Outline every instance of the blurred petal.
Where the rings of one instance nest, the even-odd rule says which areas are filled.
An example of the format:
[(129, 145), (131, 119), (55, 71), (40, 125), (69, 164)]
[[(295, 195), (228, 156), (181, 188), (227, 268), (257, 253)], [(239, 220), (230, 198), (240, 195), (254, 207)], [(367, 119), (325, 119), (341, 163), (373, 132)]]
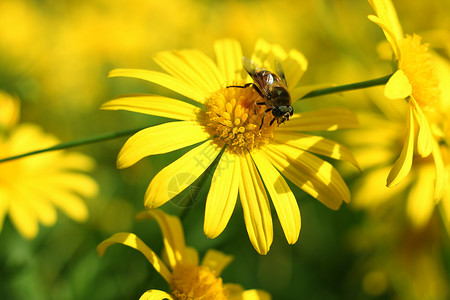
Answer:
[(404, 99), (412, 94), (412, 87), (409, 80), (405, 74), (402, 70), (397, 70), (391, 77), (385, 85), (384, 94), (387, 98), (393, 100), (400, 99)]
[(155, 219), (157, 222), (163, 234), (163, 238), (165, 249), (169, 263), (169, 266), (173, 269), (179, 262), (183, 261), (185, 252), (185, 242), (183, 230), (181, 223), (178, 217), (172, 216), (165, 213), (161, 210), (157, 209), (148, 210), (139, 212), (136, 216), (137, 220), (150, 219)]
[(430, 155), (432, 151), (433, 147), (433, 136), (431, 132), (430, 126), (426, 117), (422, 110), (417, 103), (415, 99), (411, 96), (409, 101), (412, 105), (415, 118), (417, 120), (418, 124), (417, 150), (419, 155), (426, 157)]
[(175, 300), (171, 295), (163, 291), (155, 290), (148, 290), (138, 299), (141, 300)]
[(128, 139), (120, 151), (117, 160), (117, 167), (121, 169), (126, 168), (134, 164), (143, 158), (152, 155), (170, 152), (198, 143), (210, 138), (210, 134), (206, 133), (203, 128), (197, 121), (176, 121), (161, 124), (144, 129), (136, 133)]
[(206, 204), (204, 222), (204, 233), (209, 238), (214, 238), (221, 234), (227, 225), (230, 218), (235, 207), (239, 185), (240, 169), (239, 161), (236, 160), (236, 156), (225, 151), (220, 159), (213, 176), (211, 186), (207, 197)]
[(11, 221), (22, 236), (27, 239), (31, 239), (37, 236), (38, 230), (38, 218), (35, 211), (28, 206), (26, 204), (24, 201), (10, 201), (9, 210), (9, 216)]
[(285, 122), (283, 125), (278, 127), (276, 131), (331, 131), (348, 128), (354, 128), (358, 126), (358, 122), (356, 117), (349, 109), (343, 108), (327, 108), (314, 111), (298, 113), (293, 115), (289, 122)]
[(223, 79), (217, 67), (210, 58), (200, 51), (194, 50), (182, 50), (180, 51), (167, 51), (158, 53), (154, 56), (154, 60), (166, 71), (170, 74), (202, 92), (205, 98), (211, 93), (219, 89), (223, 83)]
[(161, 274), (164, 279), (169, 283), (171, 282), (172, 276), (169, 270), (162, 260), (158, 256), (140, 239), (135, 235), (131, 233), (117, 233), (112, 236), (101, 243), (97, 247), (97, 251), (101, 257), (111, 245), (116, 244), (122, 244), (128, 246), (137, 250), (141, 252), (153, 266), (157, 272)]
[(201, 109), (188, 103), (182, 101), (161, 96), (138, 94), (133, 95), (125, 95), (107, 102), (101, 106), (101, 109), (110, 110), (124, 110), (158, 116), (180, 120), (191, 121), (197, 120)]
[(350, 202), (350, 193), (343, 179), (332, 165), (313, 155), (307, 152), (287, 145), (278, 144), (276, 145), (267, 145), (263, 148), (263, 152), (272, 164), (285, 176), (291, 181), (303, 190), (330, 208), (335, 210), (339, 208), (343, 201)]
[(115, 69), (110, 72), (108, 76), (111, 77), (127, 77), (136, 78), (148, 81), (165, 87), (171, 90), (196, 101), (202, 104), (205, 100), (205, 94), (201, 91), (192, 86), (184, 81), (167, 74), (159, 72), (147, 70), (135, 69)]
[(86, 221), (89, 215), (88, 209), (85, 203), (78, 195), (74, 194), (62, 189), (53, 189), (51, 193), (47, 193), (46, 195), (53, 204), (60, 209), (69, 217), (74, 220), (78, 222), (82, 222)]
[(433, 168), (431, 165), (423, 165), (425, 166), (420, 166), (420, 170), (417, 174), (417, 180), (415, 180), (410, 192), (408, 196), (407, 207), (407, 214), (409, 218), (413, 224), (416, 228), (423, 228), (429, 221), (433, 212), (434, 208), (434, 199), (433, 199), (435, 183), (435, 176)]
[(319, 136), (314, 136), (302, 133), (283, 131), (277, 131), (274, 135), (274, 139), (281, 144), (285, 144), (311, 152), (333, 158), (333, 159), (344, 160), (349, 161), (359, 169), (360, 168), (356, 160), (353, 155), (348, 148), (333, 141)]
[(371, 5), (378, 17), (389, 29), (392, 33), (392, 37), (398, 41), (403, 38), (404, 34), (401, 26), (394, 6), (391, 0), (369, 0), (369, 4)]
[(215, 275), (216, 276), (220, 276), (220, 275), (225, 267), (233, 260), (233, 256), (232, 255), (228, 255), (221, 252), (213, 249), (209, 249), (206, 253), (204, 257), (202, 262), (202, 266), (208, 267)]
[(158, 207), (162, 205), (191, 185), (210, 165), (221, 151), (214, 143), (213, 141), (207, 141), (201, 145), (196, 147), (185, 154), (180, 158), (163, 169), (154, 177), (147, 189), (145, 196), (145, 206), (149, 209)]
[(289, 51), (287, 58), (283, 62), (282, 60), (282, 64), (285, 74), (287, 83), (289, 88), (293, 88), (297, 86), (304, 73), (306, 72), (308, 65), (308, 61), (302, 53), (294, 49)]
[(214, 43), (214, 47), (216, 55), (218, 68), (221, 74), (223, 74), (226, 83), (231, 83), (242, 79), (241, 72), (243, 68), (241, 60), (242, 56), (242, 52), (240, 44), (236, 40), (228, 39), (219, 40)]
[(412, 164), (414, 149), (414, 137), (415, 133), (412, 107), (410, 105), (407, 121), (407, 132), (404, 144), (401, 153), (399, 157), (396, 161), (389, 174), (387, 180), (387, 186), (389, 187), (394, 186), (404, 179), (408, 174), (411, 168)]
[(282, 227), (287, 240), (289, 244), (294, 244), (298, 239), (301, 227), (301, 220), (299, 208), (295, 197), (291, 190), (284, 179), (271, 163), (258, 151), (253, 151), (251, 155), (254, 161), (272, 200)]
[[(434, 192), (434, 200), (437, 201), (443, 196), (444, 190), (448, 188), (448, 182), (450, 182), (450, 178), (448, 177), (450, 166), (444, 166), (442, 155), (438, 142), (433, 138), (433, 148), (432, 153), (434, 161), (436, 176), (435, 174), (436, 180)], [(450, 190), (446, 193), (450, 194)]]
[(192, 247), (186, 246), (185, 251), (185, 256), (183, 260), (186, 263), (193, 265), (199, 265), (199, 257), (198, 252), (196, 249)]
[(391, 46), (396, 58), (399, 59), (401, 53), (399, 47), (399, 42), (401, 38), (397, 38), (396, 35), (389, 26), (389, 25), (384, 22), (377, 17), (378, 16), (369, 15), (368, 17), (370, 21), (371, 21), (378, 25), (383, 31), (385, 35), (386, 39)]
[(244, 218), (248, 234), (251, 242), (257, 252), (263, 255), (265, 255), (269, 250), (273, 240), (273, 228), (269, 202), (261, 179), (248, 152), (245, 152), (244, 156), (239, 156), (241, 174), (240, 178), (239, 193), (244, 214)]

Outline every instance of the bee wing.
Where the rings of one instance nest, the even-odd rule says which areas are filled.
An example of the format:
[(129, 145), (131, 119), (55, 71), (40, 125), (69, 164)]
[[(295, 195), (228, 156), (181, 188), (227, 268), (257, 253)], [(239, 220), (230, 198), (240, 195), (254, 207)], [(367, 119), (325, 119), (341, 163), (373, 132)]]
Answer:
[(263, 93), (266, 98), (270, 98), (269, 94), (267, 90), (267, 84), (264, 83), (262, 78), (260, 77), (262, 76), (258, 76), (258, 73), (261, 69), (254, 61), (249, 58), (244, 56), (243, 58), (242, 56), (242, 63), (245, 69), (252, 79), (253, 79), (254, 83), (261, 92), (262, 93)]
[(276, 57), (275, 62), (275, 71), (277, 74), (282, 80), (282, 81), (287, 88), (287, 84), (285, 74), (281, 63)]

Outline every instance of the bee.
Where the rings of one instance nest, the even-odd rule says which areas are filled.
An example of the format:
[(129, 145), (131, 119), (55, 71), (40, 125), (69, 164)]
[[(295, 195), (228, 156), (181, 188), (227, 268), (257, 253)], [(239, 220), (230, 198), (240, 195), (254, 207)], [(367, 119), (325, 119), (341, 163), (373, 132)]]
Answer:
[(293, 115), (293, 108), (291, 105), (291, 98), (287, 86), (285, 75), (281, 64), (279, 60), (275, 60), (275, 70), (276, 74), (260, 67), (252, 60), (246, 57), (242, 57), (242, 64), (247, 72), (253, 80), (253, 83), (248, 83), (242, 86), (227, 86), (230, 87), (246, 88), (252, 86), (265, 101), (266, 102), (257, 102), (256, 105), (265, 105), (268, 107), (264, 113), (259, 130), (262, 127), (266, 113), (271, 111), (273, 116), (269, 126), (271, 126), (276, 119), (278, 125), (283, 123)]

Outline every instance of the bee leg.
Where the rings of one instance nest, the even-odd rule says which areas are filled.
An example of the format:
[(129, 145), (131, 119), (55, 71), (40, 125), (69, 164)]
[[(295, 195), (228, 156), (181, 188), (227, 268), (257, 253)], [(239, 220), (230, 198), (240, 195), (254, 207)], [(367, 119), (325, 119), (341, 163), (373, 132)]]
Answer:
[(273, 118), (270, 123), (269, 126), (273, 126), (272, 125), (276, 119), (277, 118)]
[[(272, 110), (274, 108), (269, 108), (265, 110), (264, 113), (259, 129), (260, 131), (264, 122), (264, 120), (266, 113)], [(273, 119), (270, 124), (271, 126), (273, 122)]]
[(235, 85), (227, 86), (227, 88), (233, 88), (231, 87), (238, 88), (246, 88), (254, 84), (252, 83), (246, 83), (245, 85), (241, 86), (236, 85), (235, 87)]

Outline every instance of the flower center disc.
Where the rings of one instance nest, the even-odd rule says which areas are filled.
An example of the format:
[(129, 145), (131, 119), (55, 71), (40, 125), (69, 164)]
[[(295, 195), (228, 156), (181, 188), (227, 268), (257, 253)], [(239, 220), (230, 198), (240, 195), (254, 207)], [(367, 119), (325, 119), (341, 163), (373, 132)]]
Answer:
[(171, 284), (173, 297), (178, 300), (193, 300), (197, 299), (208, 300), (226, 300), (228, 295), (227, 291), (223, 285), (221, 277), (216, 277), (214, 273), (211, 272), (209, 268), (202, 266), (183, 264), (179, 264), (174, 269), (172, 273), (172, 282)]
[(277, 126), (275, 122), (270, 126), (273, 117), (271, 112), (264, 113), (269, 108), (265, 105), (259, 105), (256, 103), (266, 103), (266, 100), (259, 95), (252, 86), (246, 88), (224, 87), (212, 94), (206, 103), (206, 127), (209, 133), (215, 137), (215, 141), (219, 147), (227, 146), (227, 150), (237, 154), (242, 153), (243, 149), (251, 150), (268, 143), (273, 136), (273, 132)]
[(405, 74), (408, 78), (412, 86), (412, 95), (422, 109), (429, 110), (434, 107), (438, 100), (440, 95), (438, 79), (433, 70), (432, 57), (429, 51), (429, 44), (421, 44), (421, 37), (415, 34), (412, 36), (407, 35), (401, 42), (400, 45), (402, 56), (399, 68), (403, 70)]

